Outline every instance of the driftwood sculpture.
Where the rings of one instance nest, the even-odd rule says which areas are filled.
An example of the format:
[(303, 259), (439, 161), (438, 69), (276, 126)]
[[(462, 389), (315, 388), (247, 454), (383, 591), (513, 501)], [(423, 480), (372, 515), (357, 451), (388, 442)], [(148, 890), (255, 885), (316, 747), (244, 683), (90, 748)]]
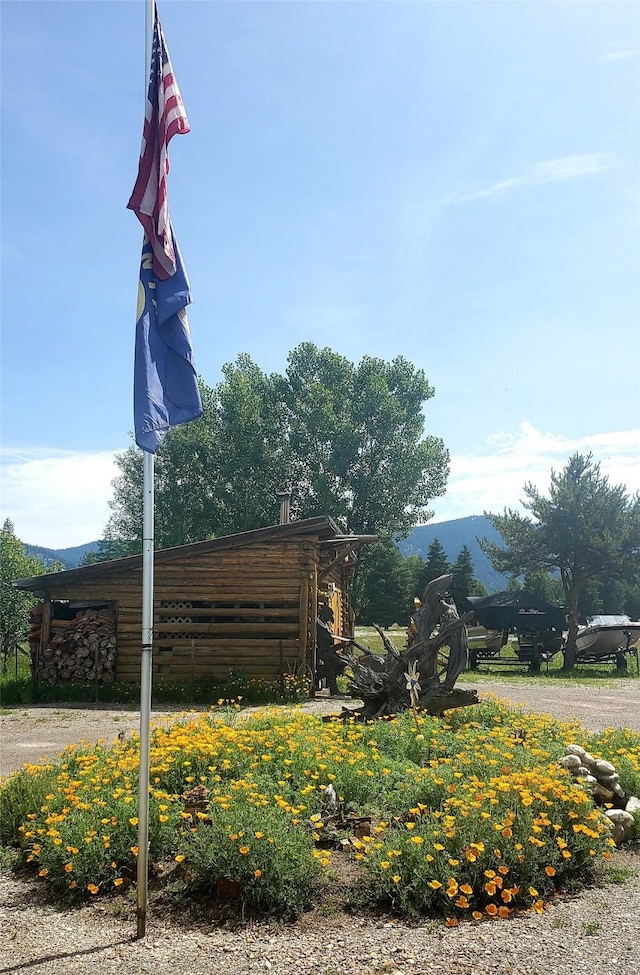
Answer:
[(424, 592), (419, 610), (413, 617), (413, 635), (406, 650), (400, 653), (380, 628), (376, 627), (385, 647), (386, 655), (366, 654), (359, 658), (343, 652), (342, 656), (353, 676), (348, 690), (352, 696), (362, 699), (363, 707), (355, 711), (343, 710), (343, 716), (355, 715), (367, 720), (406, 711), (415, 700), (417, 707), (433, 715), (441, 715), (445, 710), (478, 703), (477, 691), (454, 687), (456, 679), (466, 669), (468, 658), (467, 636), (465, 626), (472, 614), (460, 617), (452, 600), (445, 595), (453, 577), (445, 575), (429, 583)]

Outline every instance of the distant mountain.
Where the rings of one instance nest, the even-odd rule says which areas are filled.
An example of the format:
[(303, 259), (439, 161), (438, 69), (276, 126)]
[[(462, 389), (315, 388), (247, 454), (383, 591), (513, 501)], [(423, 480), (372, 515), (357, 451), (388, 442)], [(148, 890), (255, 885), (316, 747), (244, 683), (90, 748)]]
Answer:
[(58, 561), (67, 569), (75, 568), (80, 565), (86, 553), (97, 550), (98, 546), (98, 540), (81, 545), (57, 550), (44, 547), (27, 544), (25, 544), (25, 551), (27, 555), (33, 555), (39, 558), (45, 565), (49, 565), (54, 562)]
[(489, 559), (482, 551), (478, 543), (478, 538), (487, 538), (491, 541), (503, 544), (502, 538), (488, 519), (483, 516), (471, 516), (434, 524), (429, 524), (415, 527), (410, 536), (397, 544), (403, 556), (419, 555), (426, 560), (429, 547), (435, 538), (439, 539), (449, 561), (454, 562), (465, 544), (471, 553), (476, 579), (483, 583), (489, 593), (502, 591), (507, 588), (508, 578), (494, 570)]
[[(416, 527), (408, 538), (398, 543), (398, 547), (405, 557), (412, 554), (420, 555), (426, 560), (429, 546), (435, 538), (439, 539), (449, 561), (454, 562), (465, 544), (471, 552), (476, 578), (484, 584), (490, 594), (507, 589), (508, 578), (494, 571), (487, 556), (481, 551), (477, 539), (484, 537), (501, 544), (503, 540), (485, 516), (470, 516), (464, 518)], [(66, 569), (75, 568), (81, 563), (85, 553), (97, 550), (98, 540), (83, 545), (56, 550), (39, 546), (25, 544), (26, 554), (38, 556), (46, 565), (58, 560)]]

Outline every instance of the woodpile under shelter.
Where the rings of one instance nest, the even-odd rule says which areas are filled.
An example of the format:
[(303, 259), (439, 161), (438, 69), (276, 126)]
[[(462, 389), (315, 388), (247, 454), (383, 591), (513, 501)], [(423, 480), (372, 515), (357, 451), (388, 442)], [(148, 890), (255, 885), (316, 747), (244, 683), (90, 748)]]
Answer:
[[(345, 535), (329, 516), (321, 516), (157, 551), (154, 558), (154, 678), (179, 681), (208, 677), (225, 682), (232, 671), (253, 678), (275, 679), (286, 673), (315, 676), (318, 609), (324, 605), (333, 611), (332, 631), (339, 637), (353, 637), (354, 618), (346, 588), (361, 546), (376, 541), (375, 536)], [(30, 647), (38, 678), (46, 682), (101, 681), (140, 681), (142, 590), (142, 556), (134, 556), (20, 580), (13, 584), (42, 598), (31, 620)]]

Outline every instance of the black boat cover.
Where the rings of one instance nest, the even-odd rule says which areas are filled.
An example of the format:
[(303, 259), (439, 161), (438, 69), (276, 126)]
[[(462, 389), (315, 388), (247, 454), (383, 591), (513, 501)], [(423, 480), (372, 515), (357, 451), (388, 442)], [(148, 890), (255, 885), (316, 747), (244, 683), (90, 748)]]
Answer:
[(467, 597), (462, 610), (473, 612), (479, 624), (488, 629), (516, 630), (520, 632), (539, 632), (550, 629), (554, 629), (560, 632), (567, 628), (566, 615), (564, 609), (542, 602), (528, 592), (519, 590), (496, 593), (485, 597)]

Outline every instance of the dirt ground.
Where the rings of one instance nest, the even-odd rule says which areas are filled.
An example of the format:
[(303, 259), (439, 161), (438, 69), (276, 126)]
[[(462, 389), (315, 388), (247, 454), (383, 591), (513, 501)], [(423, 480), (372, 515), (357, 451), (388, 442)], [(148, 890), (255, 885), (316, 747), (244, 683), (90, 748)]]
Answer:
[[(0, 714), (0, 776), (5, 776), (23, 765), (54, 757), (70, 745), (85, 741), (92, 743), (103, 740), (110, 745), (120, 732), (129, 733), (139, 730), (139, 713), (135, 710), (123, 710), (110, 706), (78, 707), (71, 705), (8, 708)], [(514, 684), (482, 678), (474, 682), (481, 698), (492, 694), (530, 710), (546, 713), (561, 719), (577, 719), (594, 732), (607, 727), (626, 727), (640, 732), (640, 681), (626, 681), (618, 684), (588, 685), (571, 682), (561, 685), (548, 682)], [(323, 713), (339, 713), (344, 705), (351, 706), (358, 702), (320, 697), (303, 705), (303, 709)], [(184, 712), (153, 711), (153, 720), (167, 719)]]

